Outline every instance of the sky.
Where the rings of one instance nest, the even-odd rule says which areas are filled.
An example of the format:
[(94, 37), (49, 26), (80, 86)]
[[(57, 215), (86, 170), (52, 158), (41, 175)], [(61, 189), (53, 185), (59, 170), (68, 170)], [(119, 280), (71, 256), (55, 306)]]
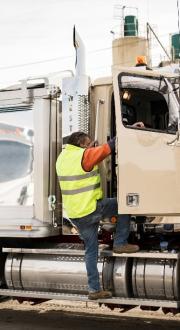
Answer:
[[(32, 76), (45, 75), (49, 73), (64, 70), (74, 70), (75, 54), (72, 42), (72, 36), (73, 26), (75, 25), (86, 47), (87, 65), (87, 73), (94, 78), (100, 76), (110, 74), (111, 66), (111, 46), (112, 40), (120, 30), (120, 22), (121, 12), (120, 7), (126, 6), (127, 13), (131, 10), (136, 11), (138, 18), (140, 27), (145, 30), (145, 25), (147, 21), (149, 22), (166, 48), (169, 49), (170, 34), (178, 32), (177, 0), (166, 1), (162, 0), (90, 0), (0, 0), (0, 10), (1, 14), (0, 25), (0, 86), (4, 84)], [(164, 58), (164, 55), (153, 39), (153, 50), (154, 64)]]

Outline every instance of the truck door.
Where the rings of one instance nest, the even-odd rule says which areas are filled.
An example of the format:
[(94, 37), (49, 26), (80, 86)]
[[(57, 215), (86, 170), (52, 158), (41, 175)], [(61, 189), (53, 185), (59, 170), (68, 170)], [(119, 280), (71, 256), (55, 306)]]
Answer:
[(115, 99), (116, 127), (117, 135), (116, 154), (117, 164), (116, 171), (118, 184), (117, 187), (117, 194), (119, 209), (119, 213), (129, 214), (164, 215), (180, 215), (180, 144), (176, 137), (178, 114), (178, 102), (169, 79), (163, 77), (151, 71), (124, 71), (116, 69), (113, 74), (114, 95)]

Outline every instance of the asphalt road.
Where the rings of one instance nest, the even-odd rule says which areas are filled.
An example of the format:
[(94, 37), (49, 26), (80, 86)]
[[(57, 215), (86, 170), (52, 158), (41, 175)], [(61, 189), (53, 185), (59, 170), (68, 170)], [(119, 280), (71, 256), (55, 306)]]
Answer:
[(99, 308), (97, 304), (90, 305), (87, 309), (86, 304), (75, 305), (59, 303), (44, 303), (39, 305), (33, 306), (28, 303), (19, 304), (13, 301), (10, 301), (0, 304), (0, 329), (7, 330), (51, 330), (56, 329), (67, 330), (75, 330), (79, 329), (90, 330), (129, 330), (135, 328), (139, 330), (158, 330), (165, 329), (171, 330), (180, 328), (180, 313), (176, 316), (171, 315), (164, 316), (161, 312), (155, 313), (153, 312), (147, 313), (137, 310), (134, 312), (130, 312), (123, 314), (117, 310), (112, 312), (108, 309), (104, 307)]

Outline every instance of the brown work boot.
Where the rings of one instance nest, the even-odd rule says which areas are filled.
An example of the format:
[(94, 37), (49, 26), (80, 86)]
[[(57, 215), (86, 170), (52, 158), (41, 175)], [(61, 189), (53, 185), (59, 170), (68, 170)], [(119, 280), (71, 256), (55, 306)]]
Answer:
[(113, 252), (118, 254), (119, 252), (119, 254), (124, 253), (134, 253), (139, 251), (139, 247), (138, 245), (128, 244), (129, 243), (126, 244), (121, 246), (117, 246), (119, 245), (113, 247)]
[(89, 292), (88, 299), (93, 300), (101, 299), (110, 298), (112, 297), (112, 293), (110, 291), (106, 291), (102, 290), (101, 291)]

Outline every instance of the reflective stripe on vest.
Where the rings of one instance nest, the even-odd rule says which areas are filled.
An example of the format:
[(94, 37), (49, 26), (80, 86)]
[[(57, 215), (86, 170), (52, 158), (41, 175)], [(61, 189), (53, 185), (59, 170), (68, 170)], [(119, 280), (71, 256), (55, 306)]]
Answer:
[(91, 177), (96, 175), (99, 174), (99, 169), (89, 172), (85, 173), (85, 174), (69, 176), (58, 176), (59, 181), (74, 181), (83, 179)]
[(61, 193), (64, 195), (73, 195), (84, 192), (96, 189), (96, 188), (100, 187), (100, 181), (99, 183), (86, 187), (81, 188), (77, 189), (69, 190), (61, 190)]
[(68, 215), (69, 218), (80, 218), (89, 214), (93, 212), (96, 208), (97, 200), (102, 198), (102, 191), (100, 185), (100, 176), (98, 167), (96, 166), (89, 172), (84, 171), (81, 165), (83, 154), (85, 149), (81, 148), (71, 145), (67, 145), (66, 147), (59, 156), (56, 163), (56, 168), (61, 190), (63, 203), (63, 207)]

